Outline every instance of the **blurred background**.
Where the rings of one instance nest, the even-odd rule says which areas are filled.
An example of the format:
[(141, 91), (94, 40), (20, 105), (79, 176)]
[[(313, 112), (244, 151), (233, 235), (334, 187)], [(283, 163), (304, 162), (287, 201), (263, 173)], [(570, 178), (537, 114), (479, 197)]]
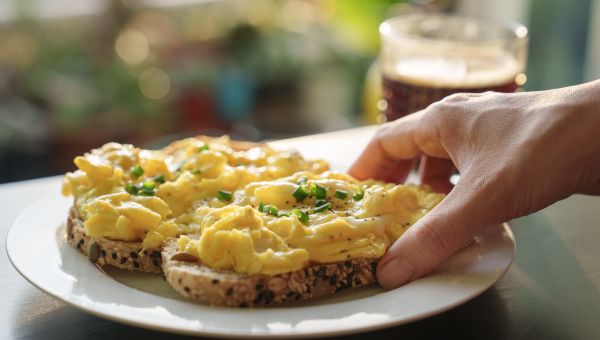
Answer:
[(220, 135), (226, 133), (240, 139), (257, 140), (288, 137), (377, 123), (377, 104), (380, 94), (380, 80), (373, 64), (379, 49), (378, 25), (385, 18), (403, 13), (431, 11), (454, 12), (521, 22), (529, 27), (530, 43), (526, 90), (539, 90), (575, 84), (600, 77), (600, 0), (444, 0), (438, 1), (340, 0), (1, 0), (0, 5), (0, 183), (57, 174), (73, 169), (72, 158), (109, 141), (132, 143), (146, 147), (158, 147), (171, 140), (197, 134)]

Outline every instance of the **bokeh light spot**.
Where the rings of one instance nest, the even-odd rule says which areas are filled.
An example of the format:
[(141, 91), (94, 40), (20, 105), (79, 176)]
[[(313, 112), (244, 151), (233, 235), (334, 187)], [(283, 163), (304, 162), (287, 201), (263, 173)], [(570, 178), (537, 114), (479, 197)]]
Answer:
[(527, 80), (527, 76), (523, 73), (520, 73), (515, 76), (515, 82), (518, 86), (522, 86), (525, 84)]
[(115, 43), (115, 50), (119, 57), (128, 64), (137, 65), (143, 63), (148, 58), (150, 50), (148, 41), (145, 35), (141, 32), (137, 30), (127, 29), (122, 32), (119, 35)]
[(150, 99), (158, 100), (164, 97), (169, 93), (171, 85), (170, 79), (167, 73), (160, 69), (156, 68), (150, 68), (141, 73), (139, 80), (139, 88), (143, 95)]

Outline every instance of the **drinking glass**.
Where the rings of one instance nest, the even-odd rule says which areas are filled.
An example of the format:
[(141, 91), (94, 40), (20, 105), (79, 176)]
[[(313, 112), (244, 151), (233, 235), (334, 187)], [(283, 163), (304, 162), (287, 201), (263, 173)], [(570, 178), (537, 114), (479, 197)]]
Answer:
[(429, 105), (453, 93), (462, 92), (482, 92), (487, 91), (510, 92), (518, 91), (526, 80), (525, 70), (527, 55), (528, 33), (527, 28), (521, 24), (510, 22), (501, 22), (480, 18), (443, 14), (412, 14), (390, 18), (381, 24), (380, 31), (382, 42), (379, 61), (383, 79), (383, 99), (378, 105), (385, 115), (385, 120), (390, 121), (425, 108)]

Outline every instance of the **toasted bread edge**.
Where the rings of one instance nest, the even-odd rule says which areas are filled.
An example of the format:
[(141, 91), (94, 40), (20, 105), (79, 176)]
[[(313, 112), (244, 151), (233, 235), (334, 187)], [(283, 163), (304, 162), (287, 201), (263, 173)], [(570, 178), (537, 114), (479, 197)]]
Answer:
[(168, 239), (162, 251), (162, 266), (167, 282), (177, 291), (185, 297), (201, 302), (219, 306), (240, 307), (267, 306), (286, 302), (303, 300), (335, 293), (346, 289), (364, 286), (376, 282), (375, 272), (378, 259), (352, 259), (347, 261), (329, 264), (317, 264), (292, 272), (270, 276), (264, 275), (246, 275), (231, 271), (217, 270), (212, 269), (196, 261), (189, 262), (171, 259), (179, 251), (175, 239)]
[(83, 223), (76, 210), (73, 206), (69, 212), (67, 223), (67, 241), (82, 253), (87, 256), (90, 261), (101, 266), (106, 265), (111, 265), (118, 268), (154, 273), (161, 273), (161, 255), (159, 250), (142, 250), (142, 242), (133, 242), (113, 240), (103, 237), (92, 237), (86, 233)]

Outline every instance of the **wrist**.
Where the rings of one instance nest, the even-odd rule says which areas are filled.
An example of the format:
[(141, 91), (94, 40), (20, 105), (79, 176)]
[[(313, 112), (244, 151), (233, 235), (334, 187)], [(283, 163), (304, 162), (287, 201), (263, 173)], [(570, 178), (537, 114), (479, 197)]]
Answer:
[(581, 126), (580, 135), (574, 137), (578, 142), (579, 163), (577, 166), (581, 168), (579, 184), (576, 190), (577, 193), (600, 195), (600, 143), (597, 142), (600, 137), (600, 80), (596, 80), (579, 86), (576, 86), (572, 98), (579, 98), (578, 102), (574, 107), (571, 113), (574, 120), (578, 121)]

